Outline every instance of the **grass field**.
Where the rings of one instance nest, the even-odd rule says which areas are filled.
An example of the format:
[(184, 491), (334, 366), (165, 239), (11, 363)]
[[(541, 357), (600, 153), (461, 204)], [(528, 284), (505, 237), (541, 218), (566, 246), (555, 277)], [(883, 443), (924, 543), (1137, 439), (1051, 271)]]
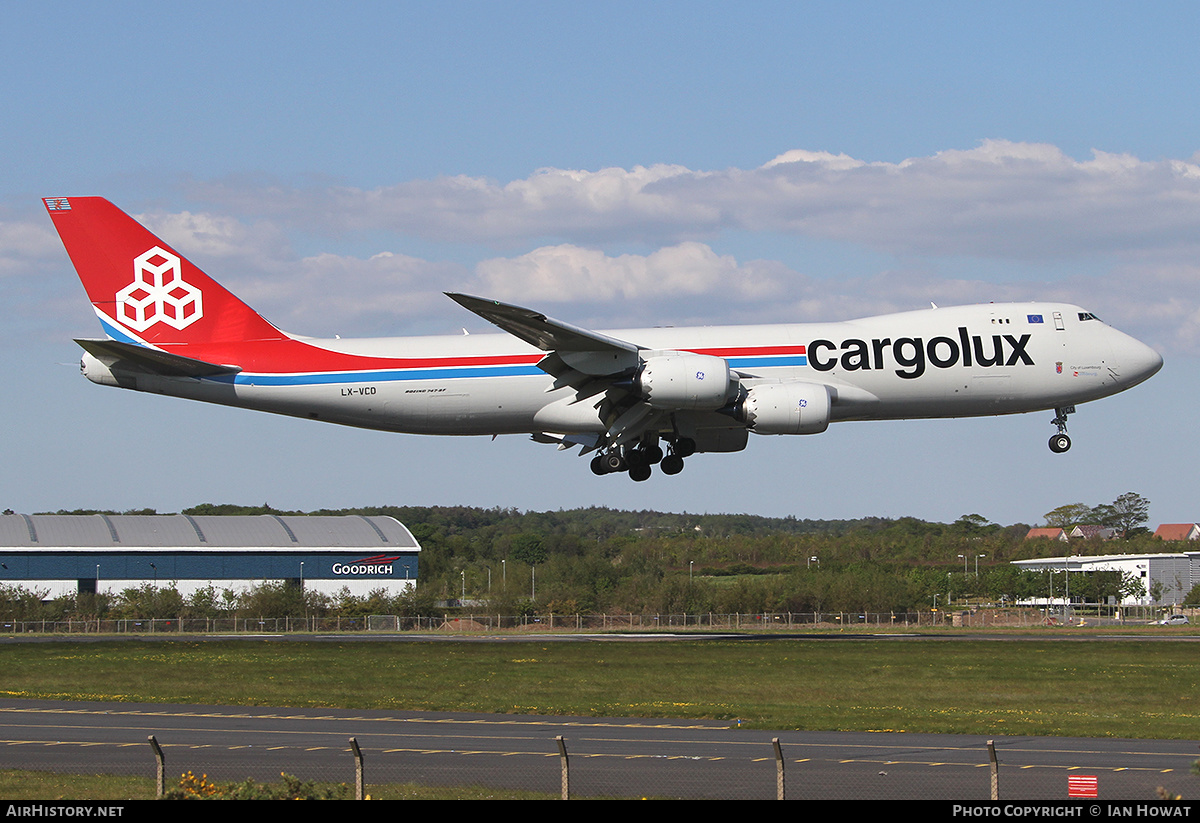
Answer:
[[(153, 779), (107, 774), (81, 775), (15, 770), (10, 771), (0, 770), (0, 797), (6, 801), (62, 799), (96, 801), (155, 800), (155, 788)], [(409, 783), (405, 784), (377, 784), (371, 786), (370, 798), (381, 800), (556, 800), (557, 795), (524, 791), (475, 786), (453, 787), (429, 787)], [(173, 783), (168, 786), (168, 790), (176, 787)]]
[(1194, 643), (1161, 639), (1145, 642), (1037, 640), (863, 640), (685, 641), (681, 642), (369, 643), (239, 641), (73, 642), (14, 644), (0, 647), (0, 693), (8, 697), (306, 707), (333, 707), (597, 716), (638, 716), (721, 719), (747, 727), (782, 729), (875, 730), (985, 734), (1194, 738), (1200, 729), (1200, 651)]

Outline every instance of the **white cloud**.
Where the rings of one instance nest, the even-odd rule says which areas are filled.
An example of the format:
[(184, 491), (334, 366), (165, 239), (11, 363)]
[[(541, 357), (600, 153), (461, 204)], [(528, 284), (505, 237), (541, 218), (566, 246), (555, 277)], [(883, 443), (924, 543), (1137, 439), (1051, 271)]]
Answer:
[(62, 251), (62, 245), (48, 220), (44, 222), (35, 222), (20, 220), (0, 221), (0, 276), (24, 274), (33, 260), (45, 260), (55, 253)]
[(796, 150), (785, 152), (757, 168), (699, 171), (668, 164), (598, 170), (543, 169), (529, 177), (509, 182), (462, 176), (413, 181), (371, 190), (331, 187), (300, 192), (273, 186), (255, 191), (235, 183), (197, 184), (193, 194), (257, 216), (273, 215), (313, 231), (391, 231), (442, 240), (510, 245), (551, 237), (573, 243), (640, 242), (658, 246), (711, 237), (735, 229), (845, 241), (900, 255), (957, 255), (1006, 260), (1045, 260), (1104, 254), (1138, 255), (1170, 249), (1196, 252), (1200, 230), (1200, 166), (1193, 160), (1144, 161), (1130, 155), (1095, 151), (1090, 159), (1078, 162), (1053, 145), (989, 140), (970, 150), (950, 150), (897, 163), (868, 162), (841, 154)]
[(800, 162), (819, 164), (828, 168), (843, 169), (858, 168), (867, 164), (863, 161), (854, 159), (843, 153), (836, 155), (826, 152), (816, 152), (799, 149), (794, 149), (786, 152), (774, 158), (763, 165), (761, 169), (770, 169), (784, 164)]
[[(398, 334), (449, 330), (469, 321), (440, 292), (461, 290), (536, 307), (550, 304), (563, 320), (614, 327), (671, 323), (782, 322), (838, 319), (952, 303), (1054, 298), (1083, 305), (1116, 325), (1169, 351), (1200, 352), (1200, 267), (1200, 159), (1152, 161), (1100, 151), (1080, 162), (1051, 145), (991, 140), (976, 147), (884, 164), (821, 151), (789, 150), (756, 168), (699, 171), (668, 164), (583, 171), (551, 168), (509, 183), (464, 176), (412, 181), (371, 190), (332, 187), (296, 189), (251, 181), (196, 184), (190, 193), (225, 206), (141, 215), (149, 227), (289, 331), (302, 334)], [(0, 272), (38, 289), (35, 272), (67, 262), (48, 225), (20, 220), (0, 222)], [(811, 239), (838, 241), (838, 248), (884, 250), (893, 258), (821, 260), (824, 278), (812, 277), (802, 256)], [(466, 251), (453, 263), (400, 255), (408, 235), (461, 242)], [(744, 248), (763, 235), (781, 259), (739, 259), (721, 248), (725, 230)], [(338, 241), (339, 253), (298, 254), (295, 247), (326, 248), (328, 231), (365, 233)], [(469, 243), (515, 246), (516, 251), (473, 261)], [(789, 248), (789, 236), (805, 241)]]
[(237, 258), (263, 261), (277, 258), (286, 251), (287, 243), (282, 232), (273, 224), (263, 221), (247, 224), (232, 216), (185, 212), (158, 212), (134, 215), (135, 219), (189, 258), (215, 258), (224, 259)]
[[(248, 282), (238, 294), (277, 325), (290, 332), (312, 336), (394, 336), (426, 332), (423, 322), (429, 314), (445, 316), (451, 312), (450, 303), (442, 293), (463, 280), (466, 272), (458, 265), (431, 262), (389, 252), (381, 252), (366, 258), (328, 254), (321, 254), (275, 266), (270, 275)], [(447, 330), (441, 323), (434, 327), (439, 331)]]
[(707, 245), (696, 242), (686, 242), (645, 255), (627, 254), (611, 257), (600, 251), (567, 244), (540, 248), (516, 258), (495, 258), (483, 261), (477, 267), (479, 287), (485, 295), (507, 300), (537, 300), (557, 302), (631, 300), (715, 294), (737, 299), (760, 298), (778, 292), (779, 284), (772, 279), (756, 276), (742, 267), (729, 255), (718, 255)]
[(247, 191), (239, 183), (195, 184), (191, 193), (213, 202), (270, 215), (279, 215), (309, 229), (338, 232), (389, 230), (442, 240), (465, 242), (490, 242), (506, 245), (536, 237), (567, 236), (574, 238), (661, 236), (665, 224), (674, 237), (695, 235), (689, 224), (702, 233), (719, 222), (719, 215), (707, 205), (682, 203), (675, 197), (656, 194), (649, 188), (659, 181), (698, 174), (672, 164), (629, 169), (609, 168), (594, 171), (543, 169), (527, 178), (503, 184), (493, 180), (460, 175), (407, 182), (372, 190), (336, 187), (304, 192)]
[(1195, 164), (1178, 162), (1145, 162), (1129, 156), (1095, 152), (1091, 161), (1073, 161), (1054, 146), (988, 141), (969, 151), (949, 151), (896, 163), (854, 163), (843, 157), (807, 155), (786, 162), (792, 152), (755, 171), (733, 171), (697, 179), (678, 178), (661, 185), (675, 196), (715, 205), (732, 225), (748, 230), (778, 232), (850, 242), (900, 255), (956, 256), (1016, 260), (1049, 260), (1108, 253), (1137, 254), (1166, 247), (1195, 251), (1200, 220), (1200, 181)]

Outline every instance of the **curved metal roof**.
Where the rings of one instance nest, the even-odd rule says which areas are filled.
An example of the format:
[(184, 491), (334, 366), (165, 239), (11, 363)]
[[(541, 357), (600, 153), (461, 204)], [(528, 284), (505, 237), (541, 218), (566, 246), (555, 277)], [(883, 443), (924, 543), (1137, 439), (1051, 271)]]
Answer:
[(295, 516), (273, 515), (245, 516), (131, 515), (33, 515), (0, 515), (0, 547), (14, 549), (90, 548), (103, 550), (151, 548), (192, 548), (196, 549), (261, 548), (301, 549), (343, 547), (350, 548), (419, 549), (416, 540), (403, 524), (394, 518), (385, 516)]

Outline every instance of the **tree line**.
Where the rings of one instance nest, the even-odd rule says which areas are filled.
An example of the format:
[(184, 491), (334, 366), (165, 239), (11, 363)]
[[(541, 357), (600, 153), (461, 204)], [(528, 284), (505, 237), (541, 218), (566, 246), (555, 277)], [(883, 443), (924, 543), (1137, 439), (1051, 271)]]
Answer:
[[(1049, 540), (1026, 540), (1028, 524), (1001, 525), (970, 513), (947, 525), (909, 517), (831, 520), (617, 510), (599, 507), (547, 512), (527, 512), (505, 508), (384, 506), (302, 512), (255, 506), (205, 503), (182, 511), (190, 515), (386, 515), (405, 523), (420, 544), (418, 587), (404, 597), (328, 595), (268, 581), (245, 592), (210, 590), (184, 598), (171, 585), (138, 587), (112, 596), (83, 595), (53, 603), (0, 586), (0, 615), (14, 617), (32, 612), (127, 617), (261, 615), (272, 616), (398, 614), (413, 616), (441, 613), (464, 595), (471, 608), (502, 614), (559, 613), (730, 613), (838, 611), (901, 612), (1020, 600), (1063, 592), (1063, 581), (1047, 573), (1019, 570), (1010, 561), (1061, 555), (1066, 547)], [(1047, 523), (1092, 522), (1097, 514), (1124, 519), (1119, 551), (1132, 554), (1162, 550), (1142, 525), (1149, 504), (1131, 492), (1101, 507), (1062, 506), (1046, 514)], [(1072, 598), (1096, 602), (1130, 593), (1138, 583), (1113, 572), (1071, 575)], [(1070, 551), (1077, 555), (1118, 553), (1112, 541), (1072, 541)], [(78, 510), (64, 514), (118, 513)]]

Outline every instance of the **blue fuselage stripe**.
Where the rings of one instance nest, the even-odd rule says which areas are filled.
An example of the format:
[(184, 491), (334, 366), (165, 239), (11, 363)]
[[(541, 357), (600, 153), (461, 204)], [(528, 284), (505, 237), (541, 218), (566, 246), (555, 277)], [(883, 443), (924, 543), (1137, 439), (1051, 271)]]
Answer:
[(494, 366), (482, 367), (355, 371), (322, 373), (241, 373), (208, 378), (216, 382), (230, 383), (237, 385), (273, 386), (318, 385), (345, 383), (435, 380), (489, 377), (543, 376), (547, 374), (534, 366)]
[(807, 357), (803, 355), (783, 355), (781, 356), (737, 357), (728, 359), (729, 366), (734, 369), (745, 368), (788, 367), (798, 367), (807, 366)]
[[(232, 375), (213, 376), (210, 380), (238, 385), (273, 386), (317, 385), (345, 383), (432, 380), (508, 377), (547, 376), (535, 365), (513, 365), (505, 366), (354, 371), (319, 373), (254, 373), (244, 372)], [(732, 358), (728, 361), (733, 368), (799, 367), (808, 365), (806, 356), (748, 357)]]

